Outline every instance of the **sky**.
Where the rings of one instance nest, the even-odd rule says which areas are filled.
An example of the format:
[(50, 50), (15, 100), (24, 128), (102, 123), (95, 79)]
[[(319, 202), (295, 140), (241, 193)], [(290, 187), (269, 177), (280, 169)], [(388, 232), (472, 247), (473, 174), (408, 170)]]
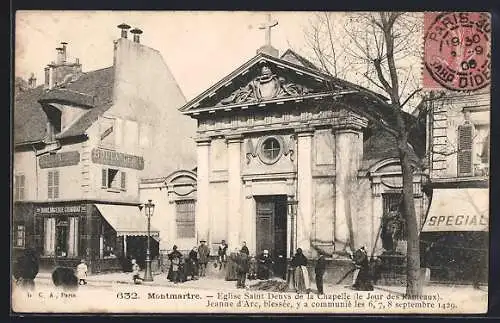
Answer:
[[(140, 43), (158, 50), (162, 55), (182, 90), (187, 100), (192, 99), (255, 55), (257, 49), (265, 43), (265, 32), (257, 27), (267, 20), (267, 14), (263, 12), (229, 12), (143, 11), (139, 12), (111, 11), (18, 11), (16, 15), (15, 68), (15, 75), (27, 79), (33, 72), (37, 78), (37, 84), (42, 84), (44, 77), (44, 67), (56, 58), (56, 49), (62, 41), (67, 42), (68, 62), (78, 57), (84, 72), (111, 66), (113, 59), (113, 41), (121, 36), (117, 25), (125, 23), (143, 30)], [(278, 25), (272, 29), (271, 43), (282, 53), (290, 47), (300, 52), (305, 47), (304, 30), (314, 18), (314, 12), (271, 12), (272, 18), (278, 20)]]

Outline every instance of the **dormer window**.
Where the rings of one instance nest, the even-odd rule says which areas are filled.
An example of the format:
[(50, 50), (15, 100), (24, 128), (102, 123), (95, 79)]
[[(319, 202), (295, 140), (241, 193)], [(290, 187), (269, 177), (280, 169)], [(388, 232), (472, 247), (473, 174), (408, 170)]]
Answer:
[(62, 115), (61, 110), (51, 105), (50, 105), (45, 108), (45, 109), (48, 120), (47, 129), (48, 137), (50, 141), (54, 141), (55, 139), (55, 135), (59, 134), (60, 133), (62, 128), (61, 117)]

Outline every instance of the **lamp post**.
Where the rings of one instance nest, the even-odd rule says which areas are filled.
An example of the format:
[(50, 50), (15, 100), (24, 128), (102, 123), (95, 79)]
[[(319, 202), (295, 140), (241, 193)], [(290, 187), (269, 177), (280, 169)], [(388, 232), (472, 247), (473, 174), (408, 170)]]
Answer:
[(144, 206), (148, 222), (147, 229), (147, 240), (146, 261), (146, 266), (145, 270), (144, 281), (153, 281), (153, 279), (151, 269), (150, 243), (150, 237), (151, 239), (150, 230), (150, 220), (153, 215), (155, 204), (153, 204), (151, 199), (149, 199), (148, 202)]
[[(290, 259), (292, 259), (294, 253), (295, 245), (295, 233), (296, 221), (295, 216), (296, 218), (296, 212), (298, 201), (294, 199), (291, 195), (288, 199), (287, 204), (288, 212), (290, 220)], [(288, 289), (293, 291), (294, 287), (293, 272), (293, 268), (289, 265), (287, 271), (287, 279)]]

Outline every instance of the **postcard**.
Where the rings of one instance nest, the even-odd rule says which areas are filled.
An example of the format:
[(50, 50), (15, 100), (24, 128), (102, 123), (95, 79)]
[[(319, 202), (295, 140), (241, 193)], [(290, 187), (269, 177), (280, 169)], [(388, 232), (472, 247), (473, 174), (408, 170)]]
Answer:
[(489, 12), (373, 12), (125, 11), (20, 11), (15, 12), (15, 58), (12, 114), (13, 156), (11, 219), (11, 308), (13, 314), (40, 313), (263, 313), (478, 314), (488, 312), (488, 294), (491, 41), (491, 18)]

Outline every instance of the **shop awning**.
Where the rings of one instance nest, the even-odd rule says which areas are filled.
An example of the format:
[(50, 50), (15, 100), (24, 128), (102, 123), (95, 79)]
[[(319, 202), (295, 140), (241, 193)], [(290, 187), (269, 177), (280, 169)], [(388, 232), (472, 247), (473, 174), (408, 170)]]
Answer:
[(489, 190), (484, 188), (461, 188), (459, 189), (434, 189), (430, 208), (421, 232), (459, 231), (489, 231)]
[[(103, 217), (116, 231), (118, 236), (147, 236), (147, 217), (141, 212), (137, 206), (102, 204), (95, 204), (95, 205)], [(151, 236), (157, 240), (159, 240), (159, 231), (152, 226), (150, 232)]]

